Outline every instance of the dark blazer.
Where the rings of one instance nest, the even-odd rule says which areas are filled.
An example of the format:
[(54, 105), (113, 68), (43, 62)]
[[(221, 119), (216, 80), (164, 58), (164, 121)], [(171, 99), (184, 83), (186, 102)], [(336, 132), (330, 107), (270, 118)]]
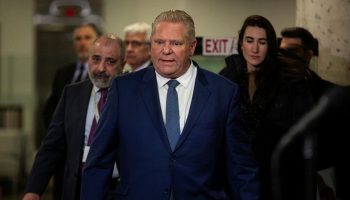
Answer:
[(118, 163), (121, 181), (116, 190), (116, 199), (123, 199), (134, 200), (147, 199), (158, 200), (163, 199), (168, 200), (172, 190), (175, 199), (205, 200), (210, 199), (228, 199), (223, 187), (227, 181), (230, 192), (235, 199), (250, 200), (258, 199), (259, 189), (259, 184), (257, 180), (257, 164), (253, 158), (250, 146), (241, 126), (239, 103), (239, 91), (236, 85), (215, 74), (197, 67), (198, 71), (190, 109), (187, 120), (176, 147), (173, 152), (169, 144), (161, 112), (155, 71), (153, 66), (140, 71), (116, 78), (110, 90), (108, 100), (97, 129), (97, 135), (90, 150), (82, 179), (82, 200), (100, 200), (105, 196), (115, 159)]
[(49, 127), (47, 136), (44, 139), (37, 153), (27, 185), (26, 192), (33, 192), (39, 194), (43, 193), (49, 181), (56, 169), (61, 163), (65, 162), (64, 170), (62, 199), (67, 200), (75, 200), (77, 196), (76, 192), (80, 190), (79, 180), (81, 169), (81, 163), (84, 140), (84, 134), (87, 111), (92, 88), (92, 83), (89, 81), (85, 81), (67, 86), (64, 90), (60, 101), (54, 113)]
[(45, 125), (45, 128), (49, 128), (48, 127), (51, 121), (52, 116), (59, 101), (63, 90), (66, 85), (71, 83), (72, 80), (75, 72), (76, 66), (76, 62), (67, 65), (57, 70), (55, 74), (54, 80), (52, 84), (51, 93), (46, 103), (45, 104), (43, 111), (43, 117)]

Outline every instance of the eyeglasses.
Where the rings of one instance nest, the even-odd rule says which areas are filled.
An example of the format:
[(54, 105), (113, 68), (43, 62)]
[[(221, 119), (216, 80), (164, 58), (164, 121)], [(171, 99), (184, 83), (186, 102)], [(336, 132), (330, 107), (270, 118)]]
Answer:
[(149, 44), (149, 42), (143, 42), (137, 41), (133, 40), (135, 41), (126, 41), (124, 42), (126, 47), (130, 44), (132, 48), (140, 47), (141, 46), (145, 44)]

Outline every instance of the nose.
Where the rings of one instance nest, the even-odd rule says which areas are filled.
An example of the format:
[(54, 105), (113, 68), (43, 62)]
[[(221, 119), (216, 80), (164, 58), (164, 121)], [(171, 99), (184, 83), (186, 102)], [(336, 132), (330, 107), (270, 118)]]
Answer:
[(89, 40), (88, 40), (84, 39), (86, 40), (81, 40), (80, 44), (83, 46), (88, 47), (92, 42)]
[(171, 44), (167, 42), (166, 42), (163, 47), (163, 51), (161, 51), (165, 54), (171, 54), (172, 52)]
[(131, 43), (128, 43), (124, 46), (126, 47), (126, 51), (131, 51), (133, 49)]
[(97, 68), (99, 72), (105, 71), (106, 64), (105, 61), (101, 61), (98, 65)]
[(259, 52), (259, 45), (256, 41), (253, 45), (253, 50), (252, 48), (253, 52)]

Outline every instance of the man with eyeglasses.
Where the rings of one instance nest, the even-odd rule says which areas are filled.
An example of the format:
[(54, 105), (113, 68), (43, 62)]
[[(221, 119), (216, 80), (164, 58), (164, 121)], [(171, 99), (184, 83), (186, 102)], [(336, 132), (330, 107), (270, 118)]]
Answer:
[(124, 39), (126, 50), (126, 62), (132, 72), (134, 72), (147, 67), (151, 65), (150, 56), (150, 39), (151, 27), (149, 24), (142, 22), (138, 22), (129, 25), (124, 28)]

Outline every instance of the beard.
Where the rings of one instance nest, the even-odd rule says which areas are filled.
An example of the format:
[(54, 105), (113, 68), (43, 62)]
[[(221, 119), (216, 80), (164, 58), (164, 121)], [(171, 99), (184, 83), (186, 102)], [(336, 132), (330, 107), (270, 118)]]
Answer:
[(99, 88), (106, 88), (110, 87), (112, 82), (113, 76), (109, 75), (105, 72), (101, 72), (95, 73), (97, 72), (91, 72), (93, 73), (89, 73), (89, 75), (90, 79), (95, 86)]

